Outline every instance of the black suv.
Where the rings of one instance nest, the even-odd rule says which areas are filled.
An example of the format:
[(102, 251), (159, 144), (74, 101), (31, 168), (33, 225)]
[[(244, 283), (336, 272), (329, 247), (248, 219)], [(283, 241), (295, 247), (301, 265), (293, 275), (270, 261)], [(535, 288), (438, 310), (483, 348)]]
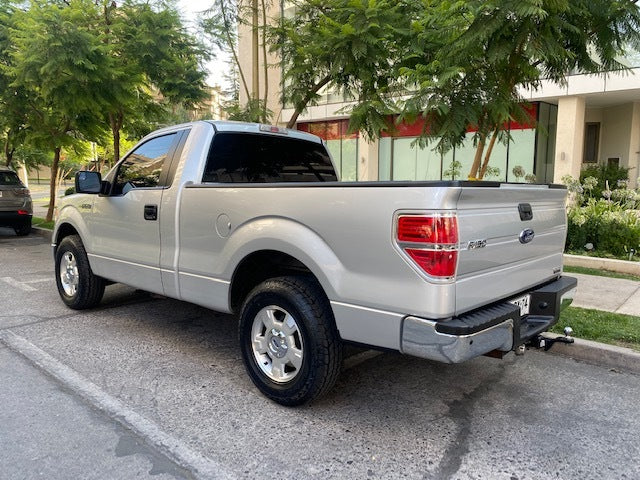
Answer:
[(0, 167), (0, 227), (12, 227), (19, 236), (27, 235), (31, 232), (32, 208), (32, 202), (29, 190), (24, 185), (15, 172), (5, 167)]

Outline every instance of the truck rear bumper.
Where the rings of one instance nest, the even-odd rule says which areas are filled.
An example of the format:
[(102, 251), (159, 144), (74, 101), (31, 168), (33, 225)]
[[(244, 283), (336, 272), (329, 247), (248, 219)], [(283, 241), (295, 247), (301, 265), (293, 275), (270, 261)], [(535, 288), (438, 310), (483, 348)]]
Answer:
[(505, 301), (475, 310), (446, 321), (438, 321), (415, 317), (406, 317), (403, 321), (401, 337), (401, 351), (406, 354), (447, 363), (459, 363), (495, 350), (507, 352), (516, 348), (548, 329), (558, 321), (560, 311), (572, 302), (577, 285), (576, 278), (564, 276), (556, 280), (520, 295), (529, 295), (529, 314), (520, 316), (520, 307)]

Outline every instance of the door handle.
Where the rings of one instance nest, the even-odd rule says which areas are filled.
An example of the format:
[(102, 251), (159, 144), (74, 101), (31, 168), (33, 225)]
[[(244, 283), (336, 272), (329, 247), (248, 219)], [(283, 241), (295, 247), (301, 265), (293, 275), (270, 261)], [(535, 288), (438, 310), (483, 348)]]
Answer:
[(144, 219), (147, 220), (153, 221), (157, 220), (157, 215), (158, 209), (157, 205), (145, 205), (144, 208)]

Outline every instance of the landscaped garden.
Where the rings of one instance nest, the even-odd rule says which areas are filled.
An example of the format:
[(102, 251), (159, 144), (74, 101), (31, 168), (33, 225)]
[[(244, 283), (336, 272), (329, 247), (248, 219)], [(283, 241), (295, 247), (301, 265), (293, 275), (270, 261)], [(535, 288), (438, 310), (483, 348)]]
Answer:
[(628, 188), (628, 168), (597, 166), (584, 169), (579, 180), (568, 176), (563, 177), (563, 181), (568, 187), (571, 198), (568, 210), (568, 231), (566, 243), (566, 253), (640, 261), (640, 190)]

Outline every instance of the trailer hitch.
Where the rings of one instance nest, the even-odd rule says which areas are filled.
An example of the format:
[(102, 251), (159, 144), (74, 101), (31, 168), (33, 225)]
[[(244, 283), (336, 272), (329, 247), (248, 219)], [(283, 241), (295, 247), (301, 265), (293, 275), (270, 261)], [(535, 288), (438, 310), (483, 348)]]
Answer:
[(564, 337), (549, 338), (539, 335), (533, 338), (531, 342), (532, 346), (539, 349), (544, 349), (544, 351), (550, 350), (555, 343), (574, 344), (574, 338), (570, 336), (573, 332), (573, 329), (570, 327), (564, 327)]

